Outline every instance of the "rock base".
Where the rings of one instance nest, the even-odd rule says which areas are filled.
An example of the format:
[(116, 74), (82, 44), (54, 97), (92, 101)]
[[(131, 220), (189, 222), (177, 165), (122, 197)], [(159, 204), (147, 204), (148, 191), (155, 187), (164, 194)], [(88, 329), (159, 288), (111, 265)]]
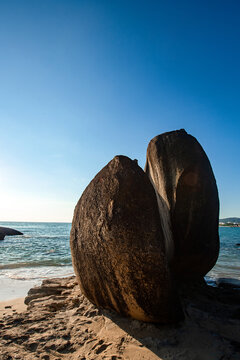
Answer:
[(62, 359), (75, 360), (115, 360), (119, 359), (126, 360), (155, 359), (182, 360), (202, 359), (200, 360), (220, 359), (236, 360), (240, 358), (240, 290), (214, 288), (206, 285), (183, 286), (180, 291), (185, 312), (185, 321), (180, 323), (176, 326), (163, 326), (142, 322), (121, 316), (114, 312), (98, 309), (81, 294), (74, 276), (69, 278), (45, 280), (41, 286), (30, 290), (28, 296), (25, 301), (28, 305), (27, 312), (4, 317), (0, 322), (0, 360), (33, 360), (37, 359), (48, 360), (58, 360)]

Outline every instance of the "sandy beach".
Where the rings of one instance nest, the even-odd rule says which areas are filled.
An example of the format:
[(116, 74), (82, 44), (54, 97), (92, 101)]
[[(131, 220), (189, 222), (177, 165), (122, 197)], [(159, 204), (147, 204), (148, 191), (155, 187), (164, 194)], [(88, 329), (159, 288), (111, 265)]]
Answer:
[[(7, 310), (0, 320), (1, 333), (0, 338), (0, 356), (1, 360), (14, 359), (32, 360), (36, 359), (55, 360), (59, 359), (82, 360), (99, 359), (112, 360), (120, 359), (133, 360), (147, 359), (178, 360), (238, 360), (240, 356), (240, 291), (231, 287), (227, 288), (216, 288), (204, 285), (191, 287), (185, 286), (181, 288), (181, 294), (185, 315), (185, 320), (178, 324), (167, 326), (142, 322), (121, 316), (111, 311), (98, 309), (85, 298), (81, 293), (74, 277), (44, 280), (41, 286), (31, 289), (25, 300), (27, 304), (26, 311), (23, 306), (23, 299), (1, 302), (1, 310)], [(4, 307), (9, 305), (13, 307), (9, 310)]]
[(26, 310), (27, 307), (26, 306), (24, 303), (24, 298), (25, 297), (19, 298), (3, 301), (0, 302), (0, 318), (1, 318), (6, 315), (11, 315), (15, 313), (20, 313)]

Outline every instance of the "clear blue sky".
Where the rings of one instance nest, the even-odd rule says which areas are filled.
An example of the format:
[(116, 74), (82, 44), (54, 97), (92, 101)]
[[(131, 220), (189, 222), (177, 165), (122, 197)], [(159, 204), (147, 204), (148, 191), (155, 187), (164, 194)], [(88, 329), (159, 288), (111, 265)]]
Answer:
[(74, 207), (83, 190), (99, 170), (118, 153), (139, 159), (140, 166), (144, 167), (147, 145), (151, 138), (163, 132), (183, 128), (196, 137), (204, 148), (211, 162), (218, 183), (221, 205), (221, 217), (240, 216), (240, 168), (239, 164), (240, 146), (240, 43), (240, 2), (236, 0), (167, 1), (81, 0), (1, 0), (0, 5), (0, 215), (1, 220), (71, 221)]

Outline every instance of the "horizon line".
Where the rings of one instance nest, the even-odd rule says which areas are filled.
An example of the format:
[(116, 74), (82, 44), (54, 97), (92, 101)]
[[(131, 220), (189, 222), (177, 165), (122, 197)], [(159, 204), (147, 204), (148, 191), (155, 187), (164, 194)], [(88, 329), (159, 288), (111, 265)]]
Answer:
[(66, 223), (70, 224), (73, 222), (71, 221), (29, 221), (23, 220), (25, 221), (15, 220), (5, 220), (1, 221), (0, 219), (0, 223), (9, 222), (20, 222), (35, 223)]

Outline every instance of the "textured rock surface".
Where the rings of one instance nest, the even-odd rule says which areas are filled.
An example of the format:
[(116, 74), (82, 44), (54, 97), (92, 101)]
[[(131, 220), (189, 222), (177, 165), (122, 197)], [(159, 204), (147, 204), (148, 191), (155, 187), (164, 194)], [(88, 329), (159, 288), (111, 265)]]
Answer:
[(116, 156), (110, 163), (99, 172), (85, 190), (75, 209), (71, 233), (71, 249), (74, 268), (82, 291), (90, 301), (100, 307), (113, 309), (122, 314), (127, 315), (139, 320), (165, 323), (177, 321), (182, 315), (166, 261), (163, 236), (159, 220), (158, 208), (154, 189), (147, 176), (135, 161), (123, 156)]
[[(0, 321), (0, 360), (58, 360), (62, 359), (71, 360), (159, 360), (163, 359), (174, 360), (191, 360), (195, 359), (208, 360), (218, 359), (239, 360), (240, 356), (240, 306), (240, 295), (239, 291), (214, 288), (209, 287), (181, 289), (183, 300), (187, 315), (185, 321), (176, 326), (161, 326), (130, 319), (108, 310), (99, 310), (82, 295), (75, 278), (54, 279), (44, 281), (43, 285), (30, 292), (38, 293), (39, 298), (30, 301), (26, 312), (3, 317)], [(59, 291), (57, 295), (49, 295), (53, 288)]]
[(147, 159), (145, 170), (153, 183), (157, 192), (161, 220), (165, 235), (167, 255), (171, 265), (176, 275), (181, 279), (186, 278), (192, 279), (204, 276), (214, 265), (218, 257), (219, 249), (218, 223), (219, 211), (219, 204), (217, 187), (213, 172), (209, 161), (203, 149), (196, 139), (182, 130), (165, 133), (157, 136), (150, 141), (147, 151)]
[(3, 240), (5, 236), (16, 235), (23, 235), (22, 233), (16, 230), (10, 228), (4, 227), (0, 227), (0, 240)]

